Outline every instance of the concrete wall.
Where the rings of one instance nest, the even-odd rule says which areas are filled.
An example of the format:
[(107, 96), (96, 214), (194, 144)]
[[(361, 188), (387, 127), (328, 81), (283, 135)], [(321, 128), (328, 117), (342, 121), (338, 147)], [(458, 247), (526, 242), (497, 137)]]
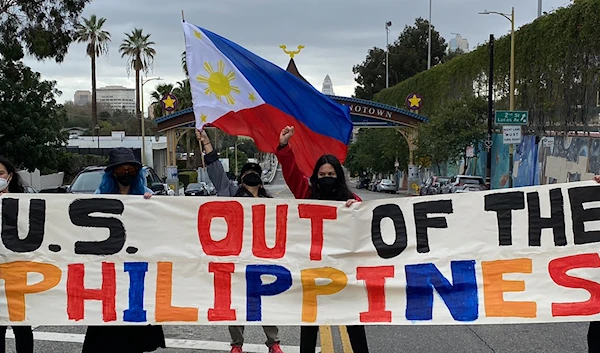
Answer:
[(19, 171), (18, 173), (22, 179), (25, 184), (39, 190), (46, 188), (53, 188), (58, 187), (63, 185), (64, 177), (64, 173), (62, 172), (46, 175), (41, 175), (39, 170), (36, 169), (35, 171), (31, 173), (26, 171)]

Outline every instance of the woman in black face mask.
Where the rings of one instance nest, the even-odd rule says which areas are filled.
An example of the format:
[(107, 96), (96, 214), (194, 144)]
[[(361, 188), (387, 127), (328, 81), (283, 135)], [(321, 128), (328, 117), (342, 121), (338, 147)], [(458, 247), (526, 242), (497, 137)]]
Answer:
[[(238, 182), (240, 186), (236, 188), (228, 179), (223, 167), (218, 158), (217, 154), (213, 149), (209, 138), (205, 131), (196, 130), (196, 136), (200, 143), (205, 153), (205, 162), (207, 166), (207, 172), (211, 180), (217, 191), (217, 196), (232, 197), (254, 197), (271, 198), (271, 195), (265, 190), (261, 176), (262, 174), (262, 168), (256, 163), (246, 163), (242, 168)], [(263, 330), (267, 338), (266, 344), (268, 348), (268, 353), (283, 353), (280, 346), (280, 341), (278, 335), (279, 332), (277, 326), (263, 326)], [(242, 348), (244, 341), (244, 326), (229, 326), (231, 338), (231, 348), (230, 353), (242, 353)]]
[[(166, 348), (163, 330), (161, 326), (149, 325), (145, 326), (88, 326), (83, 345), (82, 353), (138, 353), (154, 351), (159, 348)], [(146, 200), (150, 198), (154, 193), (146, 187), (141, 164), (136, 161), (132, 150), (125, 148), (112, 149), (109, 155), (109, 164), (106, 168), (101, 184), (95, 194), (143, 195)]]
[[(359, 197), (351, 192), (347, 185), (343, 169), (339, 160), (334, 155), (323, 155), (317, 162), (310, 179), (305, 178), (296, 164), (293, 152), (288, 143), (294, 132), (294, 127), (288, 126), (281, 131), (277, 157), (281, 165), (284, 178), (288, 186), (297, 199), (311, 199), (337, 201), (345, 201), (348, 207), (354, 203), (361, 201)], [(369, 353), (364, 325), (357, 326), (346, 326), (354, 353)], [(301, 326), (300, 353), (315, 353), (318, 331), (318, 326)]]

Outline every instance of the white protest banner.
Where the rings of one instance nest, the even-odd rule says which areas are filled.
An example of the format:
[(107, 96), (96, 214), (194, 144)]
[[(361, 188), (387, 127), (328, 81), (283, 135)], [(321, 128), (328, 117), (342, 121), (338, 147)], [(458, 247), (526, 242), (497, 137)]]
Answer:
[(369, 324), (434, 324), (438, 325), (528, 323), (599, 320), (600, 316), (600, 189), (595, 182), (576, 183), (427, 197), (400, 198), (363, 202), (347, 208), (342, 203), (252, 198), (155, 197), (145, 201), (141, 196), (10, 194), (1, 196), (0, 325), (28, 324), (33, 325), (165, 324), (336, 325)]

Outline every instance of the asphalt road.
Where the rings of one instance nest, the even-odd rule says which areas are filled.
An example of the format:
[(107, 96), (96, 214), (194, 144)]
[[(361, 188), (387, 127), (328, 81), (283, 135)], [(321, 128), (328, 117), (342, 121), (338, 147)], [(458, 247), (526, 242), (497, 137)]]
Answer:
[[(541, 352), (546, 353), (578, 353), (587, 352), (586, 344), (587, 324), (583, 323), (569, 324), (501, 325), (427, 326), (371, 326), (366, 328), (370, 349), (372, 353), (515, 353)], [(190, 352), (213, 353), (229, 352), (229, 334), (225, 326), (164, 326), (168, 346), (173, 348), (159, 350), (160, 353), (186, 353)], [(54, 353), (80, 353), (85, 327), (49, 327), (41, 326), (35, 328), (35, 352)], [(261, 327), (247, 327), (244, 352), (268, 352), (263, 342), (265, 338)], [(299, 351), (299, 326), (280, 327), (280, 336), (285, 353), (295, 353)], [(331, 334), (334, 344), (333, 349), (323, 346), (323, 353), (351, 353), (348, 349), (344, 350), (338, 327), (332, 327)], [(276, 181), (267, 187), (275, 197), (284, 198), (293, 196), (278, 175)], [(355, 190), (363, 200), (368, 200), (401, 196)], [(10, 338), (7, 341), (7, 352), (14, 352), (14, 340)], [(11, 337), (13, 333), (9, 331), (7, 336)]]

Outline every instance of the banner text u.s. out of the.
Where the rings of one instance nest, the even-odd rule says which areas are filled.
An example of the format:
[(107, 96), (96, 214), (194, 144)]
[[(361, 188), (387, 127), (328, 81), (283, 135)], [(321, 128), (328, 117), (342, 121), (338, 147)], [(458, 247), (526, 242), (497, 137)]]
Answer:
[(135, 196), (7, 194), (0, 197), (1, 232), (0, 261), (0, 325), (222, 324), (271, 325), (433, 324), (437, 325), (527, 323), (600, 320), (600, 186), (587, 182), (474, 193), (367, 201), (347, 207), (342, 203), (301, 200), (182, 197), (154, 197), (148, 201)]

